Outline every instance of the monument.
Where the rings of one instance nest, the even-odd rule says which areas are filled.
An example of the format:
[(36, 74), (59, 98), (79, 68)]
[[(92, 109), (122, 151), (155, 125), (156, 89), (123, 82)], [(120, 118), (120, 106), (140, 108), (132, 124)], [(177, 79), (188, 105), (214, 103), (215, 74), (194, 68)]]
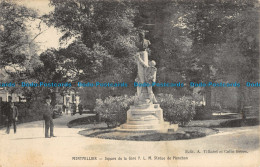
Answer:
[(150, 41), (145, 39), (145, 34), (140, 32), (140, 40), (138, 44), (139, 52), (135, 55), (135, 59), (137, 64), (138, 72), (136, 80), (135, 81), (141, 86), (137, 86), (137, 92), (135, 98), (134, 105), (129, 107), (131, 108), (127, 112), (127, 119), (126, 123), (120, 126), (119, 130), (128, 131), (153, 131), (168, 132), (168, 129), (171, 129), (172, 131), (176, 131), (179, 125), (170, 126), (170, 122), (165, 122), (163, 118), (163, 111), (158, 104), (152, 89), (152, 83), (156, 81), (156, 74), (157, 70), (155, 61), (148, 61), (148, 54), (147, 50), (149, 45), (151, 44)]

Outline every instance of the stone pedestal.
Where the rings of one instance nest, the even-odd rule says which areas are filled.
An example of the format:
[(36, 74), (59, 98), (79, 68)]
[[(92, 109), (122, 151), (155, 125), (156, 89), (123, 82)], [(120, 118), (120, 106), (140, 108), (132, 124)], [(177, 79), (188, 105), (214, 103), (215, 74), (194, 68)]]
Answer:
[(143, 104), (145, 105), (135, 106), (130, 106), (130, 108), (127, 112), (127, 121), (125, 124), (121, 125), (119, 129), (117, 130), (126, 131), (152, 131), (167, 132), (170, 127), (170, 126), (169, 122), (165, 122), (163, 118), (163, 110), (161, 109), (159, 104)]

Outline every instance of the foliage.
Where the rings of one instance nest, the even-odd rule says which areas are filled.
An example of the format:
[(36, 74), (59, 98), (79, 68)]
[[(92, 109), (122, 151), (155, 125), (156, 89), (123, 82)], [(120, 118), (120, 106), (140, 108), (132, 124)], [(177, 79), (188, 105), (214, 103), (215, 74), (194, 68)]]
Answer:
[[(102, 78), (109, 75), (111, 77), (110, 81), (124, 80), (126, 74), (132, 74), (133, 62), (132, 56), (137, 50), (135, 43), (137, 39), (137, 31), (134, 26), (133, 21), (136, 11), (132, 6), (130, 2), (124, 1), (89, 1), (73, 0), (67, 1), (51, 0), (51, 4), (56, 10), (45, 17), (46, 22), (60, 29), (65, 34), (61, 39), (61, 43), (72, 37), (75, 41), (66, 48), (60, 50), (59, 54), (66, 58), (66, 63), (64, 63), (64, 69), (73, 74), (72, 80), (83, 81), (90, 80), (96, 78)], [(113, 77), (116, 71), (118, 78)]]
[(110, 96), (105, 99), (106, 100), (98, 99), (96, 100), (96, 104), (95, 111), (100, 114), (102, 120), (103, 119), (105, 121), (108, 127), (114, 127), (119, 125), (123, 123), (125, 123), (126, 119), (127, 110), (129, 109), (130, 105), (132, 105), (134, 101), (134, 96), (130, 97), (126, 95), (124, 96), (120, 96), (114, 97)]
[(204, 105), (200, 106), (195, 106), (195, 109), (196, 113), (194, 117), (194, 120), (200, 120), (209, 119), (211, 117), (211, 113), (207, 112)]
[[(135, 43), (138, 39), (138, 32), (144, 29), (149, 30), (146, 37), (152, 42), (151, 49), (150, 60), (154, 59), (157, 64), (157, 82), (200, 82), (217, 81), (230, 82), (257, 81), (259, 70), (259, 41), (258, 36), (259, 32), (258, 15), (259, 4), (256, 0), (226, 1), (205, 1), (201, 0), (191, 1), (184, 0), (172, 1), (158, 1), (154, 0), (148, 1), (103, 1), (90, 0), (86, 1), (78, 0), (51, 0), (50, 4), (55, 10), (41, 18), (50, 26), (52, 25), (61, 30), (64, 34), (60, 41), (67, 42), (70, 37), (73, 41), (60, 50), (50, 49), (42, 53), (40, 57), (36, 56), (37, 45), (33, 42), (33, 38), (28, 31), (28, 22), (37, 18), (38, 13), (9, 1), (0, 1), (0, 68), (10, 66), (16, 71), (20, 69), (30, 69), (25, 72), (25, 78), (15, 74), (10, 74), (11, 78), (17, 81), (36, 82), (40, 81), (51, 82), (75, 82), (79, 81), (126, 82), (134, 81), (136, 74), (136, 66), (132, 57), (137, 51)], [(89, 93), (95, 98), (121, 94), (130, 89), (97, 89)], [(182, 95), (192, 94), (192, 89), (188, 88), (179, 89), (169, 88), (155, 88), (155, 92), (165, 92)], [(23, 95), (35, 97), (46, 91), (40, 89), (22, 88)], [(206, 87), (202, 92), (206, 97), (206, 104), (211, 106), (211, 87)], [(238, 91), (238, 103), (240, 106), (244, 98), (245, 91), (242, 86)]]
[(9, 1), (1, 1), (0, 4), (0, 58), (1, 60), (0, 65), (0, 69), (10, 65), (16, 68), (20, 66), (20, 68), (24, 66), (30, 62), (26, 61), (31, 58), (33, 52), (35, 52), (36, 45), (33, 41), (33, 37), (29, 32), (26, 23), (27, 21), (35, 19), (37, 16), (36, 12), (32, 10)]
[[(152, 44), (151, 48), (152, 52), (151, 59), (157, 60), (158, 74), (157, 80), (163, 82), (176, 81), (182, 81), (188, 84), (190, 81), (195, 82), (224, 81), (231, 82), (250, 79), (250, 80), (258, 78), (258, 73), (257, 69), (259, 51), (258, 46), (258, 23), (252, 20), (258, 20), (259, 16), (257, 11), (259, 7), (259, 3), (255, 0), (249, 1), (209, 1), (205, 2), (200, 0), (196, 1), (184, 1), (165, 1), (161, 2), (157, 1), (145, 1), (136, 3), (139, 8), (139, 15), (137, 15), (137, 24), (150, 25), (148, 36)], [(211, 105), (211, 87), (207, 87), (201, 92), (206, 98), (207, 107)], [(172, 90), (165, 89), (165, 93)]]
[[(19, 123), (20, 121), (21, 123), (35, 121), (44, 119), (43, 118), (43, 113), (40, 106), (43, 105), (43, 100), (38, 100), (30, 103), (22, 103), (24, 102), (19, 103), (15, 103), (15, 105), (18, 109), (19, 114), (18, 119)], [(5, 109), (7, 104), (9, 104), (6, 102), (2, 102), (0, 106), (1, 106), (2, 111), (6, 111)], [(4, 114), (6, 113), (1, 113)], [(0, 123), (1, 125), (1, 121)]]
[[(6, 78), (0, 78), (1, 82), (9, 82), (18, 83), (22, 81), (28, 82), (34, 80), (32, 75), (33, 69), (41, 64), (39, 57), (37, 53), (39, 48), (34, 39), (38, 36), (34, 37), (32, 32), (30, 31), (29, 24), (36, 20), (38, 16), (36, 12), (33, 10), (20, 5), (12, 1), (0, 1), (0, 64), (0, 69), (1, 73), (4, 70), (6, 74)], [(11, 93), (21, 93), (27, 96), (28, 89), (17, 86), (6, 89)]]
[[(193, 57), (190, 61), (191, 66), (187, 64), (187, 75), (191, 81), (201, 82), (218, 81), (233, 82), (238, 81), (242, 83), (243, 81), (248, 79), (257, 78), (258, 72), (255, 72), (255, 68), (258, 63), (255, 56), (259, 55), (256, 50), (259, 50), (257, 44), (258, 24), (252, 20), (258, 19), (258, 13), (256, 12), (258, 1), (247, 1), (233, 2), (229, 1), (220, 3), (213, 2), (206, 3), (198, 3), (196, 6), (192, 7), (192, 12), (196, 18), (188, 17), (184, 19), (188, 27), (193, 27), (190, 32), (190, 37), (193, 41), (192, 52)], [(204, 93), (206, 96), (206, 108), (210, 109), (211, 103), (211, 87), (205, 87)], [(242, 97), (244, 95), (240, 93), (238, 97)], [(252, 75), (248, 75), (249, 72)]]
[(157, 98), (158, 102), (163, 110), (164, 118), (165, 120), (170, 122), (171, 123), (177, 123), (183, 126), (187, 125), (193, 118), (195, 114), (195, 102), (192, 98), (184, 96), (178, 99), (176, 99), (170, 94), (159, 94)]
[(74, 42), (70, 44), (67, 48), (61, 49), (58, 51), (57, 56), (62, 60), (59, 64), (61, 69), (61, 71), (65, 77), (74, 81), (78, 81), (85, 80), (86, 77), (90, 80), (99, 76), (109, 71), (109, 67), (113, 66), (113, 60), (104, 47), (99, 44), (94, 44), (93, 48), (89, 48), (84, 44), (80, 41), (74, 41)]
[[(158, 102), (163, 110), (165, 120), (170, 122), (171, 123), (177, 123), (183, 126), (185, 125), (192, 120), (195, 114), (195, 102), (191, 98), (183, 96), (182, 98), (176, 99), (170, 94), (159, 94), (157, 98)], [(131, 105), (132, 105), (134, 100), (134, 96), (130, 96), (124, 95), (126, 96), (108, 97), (104, 99), (106, 100), (98, 99), (96, 100), (96, 104), (95, 111), (100, 114), (102, 119), (107, 123), (108, 127), (111, 126), (116, 126), (121, 124), (125, 122), (126, 120), (126, 113), (130, 106)]]
[[(150, 59), (154, 59), (157, 63), (158, 73), (157, 82), (173, 82), (177, 81), (189, 83), (190, 81), (197, 82), (205, 82), (221, 80), (232, 82), (241, 76), (245, 76), (248, 72), (252, 74), (251, 79), (257, 76), (257, 60), (258, 47), (256, 38), (258, 33), (257, 22), (252, 20), (258, 20), (257, 7), (257, 1), (223, 1), (219, 2), (215, 1), (204, 2), (200, 1), (153, 1), (83, 1), (79, 0), (67, 1), (52, 0), (50, 4), (56, 8), (49, 16), (48, 22), (66, 32), (63, 39), (70, 37), (74, 37), (78, 43), (81, 40), (86, 52), (91, 52), (97, 44), (111, 56), (112, 65), (107, 63), (111, 61), (103, 61), (102, 65), (93, 63), (90, 63), (88, 69), (89, 73), (85, 72), (78, 79), (80, 79), (96, 77), (100, 79), (106, 76), (112, 81), (119, 80), (126, 80), (127, 73), (133, 81), (134, 64), (131, 58), (132, 54), (136, 52), (135, 41), (138, 39), (136, 35), (140, 28), (149, 30), (147, 37), (152, 42)], [(207, 106), (211, 106), (211, 87), (206, 87), (202, 92), (206, 97)], [(77, 65), (77, 59), (83, 59), (76, 56), (72, 56), (75, 64), (68, 63), (68, 67)], [(181, 89), (182, 94), (186, 94), (193, 89)], [(79, 61), (78, 67), (84, 67), (84, 61)], [(93, 71), (92, 65), (96, 66), (97, 72)], [(168, 89), (160, 89), (161, 92), (168, 92)], [(242, 65), (247, 71), (240, 71)], [(233, 77), (230, 77), (236, 70), (237, 74)], [(76, 71), (83, 70), (87, 68), (81, 68)], [(112, 75), (117, 72), (116, 78)], [(98, 77), (97, 74), (102, 74)], [(99, 58), (96, 59), (101, 62)]]

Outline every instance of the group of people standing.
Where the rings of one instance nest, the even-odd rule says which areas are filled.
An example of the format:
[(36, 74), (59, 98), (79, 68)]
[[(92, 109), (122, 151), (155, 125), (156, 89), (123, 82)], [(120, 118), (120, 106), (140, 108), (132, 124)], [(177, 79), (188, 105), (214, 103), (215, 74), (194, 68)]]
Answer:
[[(71, 114), (72, 116), (76, 114), (77, 110), (77, 106), (76, 103), (72, 103), (70, 106), (66, 105), (63, 105), (63, 112), (68, 114), (68, 110), (70, 109), (71, 110)], [(82, 115), (83, 111), (83, 107), (82, 103), (79, 103), (78, 106), (78, 110), (80, 115)]]

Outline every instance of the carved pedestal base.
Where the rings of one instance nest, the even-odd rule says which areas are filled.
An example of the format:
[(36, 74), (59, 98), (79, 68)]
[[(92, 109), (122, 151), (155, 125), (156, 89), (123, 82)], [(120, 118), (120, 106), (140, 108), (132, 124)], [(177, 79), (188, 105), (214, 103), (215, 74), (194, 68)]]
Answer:
[[(130, 106), (130, 108), (127, 112), (127, 122), (119, 127), (118, 130), (125, 131), (152, 131), (167, 132), (170, 127), (170, 126), (169, 122), (165, 122), (163, 118), (163, 110), (161, 109), (159, 104), (143, 104), (145, 105), (135, 106)], [(176, 132), (177, 128), (175, 128)]]

